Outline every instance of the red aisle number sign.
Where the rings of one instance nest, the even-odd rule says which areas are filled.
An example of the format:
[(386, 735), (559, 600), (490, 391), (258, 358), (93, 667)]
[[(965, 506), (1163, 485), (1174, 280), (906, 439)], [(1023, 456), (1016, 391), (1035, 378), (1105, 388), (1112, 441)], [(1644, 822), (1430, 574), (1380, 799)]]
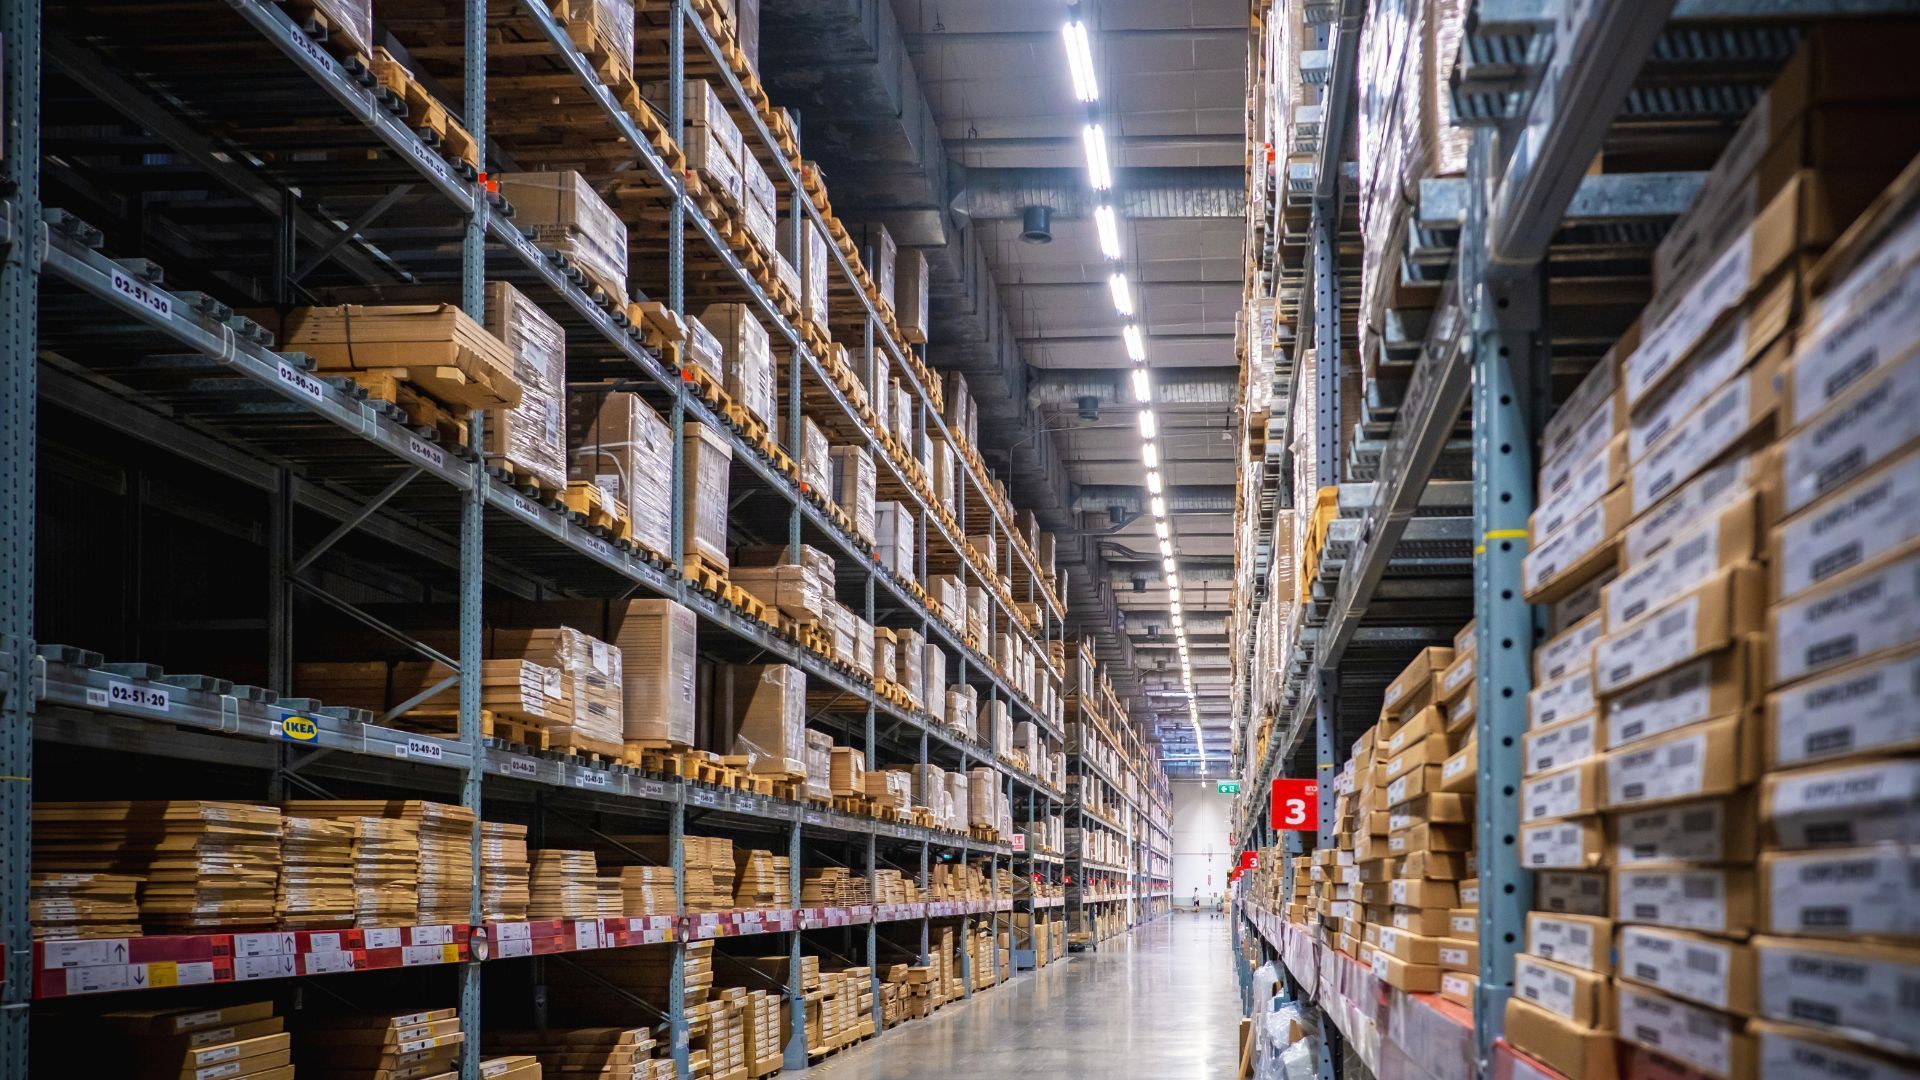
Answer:
[(1319, 827), (1317, 781), (1306, 779), (1281, 779), (1272, 780), (1270, 804), (1270, 824), (1274, 830), (1317, 832)]
[(1024, 834), (1019, 832), (1013, 832), (1009, 838), (1011, 850), (1015, 852), (1025, 852), (1026, 838)]

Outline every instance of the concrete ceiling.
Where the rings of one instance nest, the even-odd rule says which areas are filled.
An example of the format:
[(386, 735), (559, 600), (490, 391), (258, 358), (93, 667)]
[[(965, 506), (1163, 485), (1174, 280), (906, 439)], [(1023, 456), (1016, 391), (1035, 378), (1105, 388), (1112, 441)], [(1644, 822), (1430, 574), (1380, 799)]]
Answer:
[[(936, 266), (934, 367), (963, 369), (995, 431), (983, 451), (1047, 527), (1079, 537), (1067, 545), (1080, 582), (1068, 602), (1121, 680), (1148, 735), (1161, 734), (1172, 772), (1194, 751), (1179, 679), (1152, 521), (1146, 513), (1136, 404), (1124, 377), (1130, 368), (1093, 223), (1080, 134), (1088, 113), (1073, 97), (1060, 35), (1069, 5), (1053, 0), (890, 0), (769, 0), (765, 74), (776, 99), (800, 105), (806, 153), (824, 163), (838, 213), (885, 221)], [(1153, 373), (1165, 476), (1175, 500), (1173, 527), (1197, 690), (1214, 773), (1229, 764), (1226, 641), (1236, 431), (1232, 422), (1233, 332), (1242, 297), (1242, 164), (1247, 25), (1245, 0), (1084, 0), (1115, 171), (1124, 258)], [(985, 317), (1009, 340), (958, 349), (938, 331)], [(1050, 244), (1023, 242), (1018, 210), (1029, 199), (1054, 209)], [(967, 291), (976, 282), (991, 282), (990, 300)]]

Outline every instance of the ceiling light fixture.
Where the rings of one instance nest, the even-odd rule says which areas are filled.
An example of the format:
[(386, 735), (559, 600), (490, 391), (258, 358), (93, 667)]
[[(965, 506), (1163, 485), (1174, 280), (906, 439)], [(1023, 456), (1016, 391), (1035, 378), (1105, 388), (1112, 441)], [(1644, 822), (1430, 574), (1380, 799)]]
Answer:
[(1143, 368), (1137, 368), (1131, 372), (1131, 384), (1134, 397), (1137, 403), (1150, 404), (1151, 396), (1150, 378), (1147, 370)]
[[(1161, 474), (1156, 470), (1147, 472), (1147, 485), (1148, 489), (1151, 494), (1157, 495), (1162, 493), (1162, 483)], [(1167, 545), (1163, 540), (1163, 546)]]
[(1140, 329), (1137, 324), (1130, 323), (1123, 329), (1123, 337), (1129, 358), (1137, 362), (1143, 362), (1146, 357), (1143, 338)]
[(1143, 444), (1142, 451), (1143, 464), (1149, 469), (1157, 468), (1159, 463), (1157, 450), (1154, 443), (1148, 442)]
[(1130, 286), (1126, 274), (1117, 272), (1110, 276), (1109, 284), (1113, 302), (1118, 314), (1122, 316), (1132, 316), (1134, 312)]
[(1164, 519), (1167, 515), (1167, 507), (1164, 497), (1155, 496), (1150, 499), (1150, 509), (1152, 514), (1156, 518)]
[(1156, 521), (1154, 524), (1156, 536), (1160, 539), (1167, 539), (1170, 534), (1166, 521)]
[(1106, 191), (1112, 188), (1113, 181), (1104, 130), (1099, 123), (1089, 123), (1083, 129), (1083, 139), (1090, 185), (1097, 191)]
[(1163, 558), (1163, 570), (1170, 573), (1174, 571), (1176, 567), (1175, 560), (1170, 556)]
[(1155, 439), (1157, 428), (1157, 420), (1154, 413), (1151, 409), (1144, 409), (1138, 415), (1139, 428), (1143, 439)]
[(1062, 32), (1067, 56), (1070, 77), (1076, 99), (1090, 104), (1098, 99), (1098, 88), (1091, 55), (1089, 34), (1084, 22), (1075, 19), (1064, 24)]
[(1094, 215), (1100, 246), (1104, 256), (1109, 259), (1119, 259), (1122, 254), (1115, 213), (1111, 205), (1102, 205), (1096, 208)]

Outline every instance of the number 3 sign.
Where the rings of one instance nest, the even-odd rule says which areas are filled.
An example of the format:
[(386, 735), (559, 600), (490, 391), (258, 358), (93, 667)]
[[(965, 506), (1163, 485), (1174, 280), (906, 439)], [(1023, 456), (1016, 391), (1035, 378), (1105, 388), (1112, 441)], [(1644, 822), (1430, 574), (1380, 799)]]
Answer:
[(1270, 824), (1275, 830), (1317, 832), (1319, 827), (1318, 818), (1319, 811), (1317, 781), (1302, 779), (1275, 779), (1272, 783), (1270, 806)]

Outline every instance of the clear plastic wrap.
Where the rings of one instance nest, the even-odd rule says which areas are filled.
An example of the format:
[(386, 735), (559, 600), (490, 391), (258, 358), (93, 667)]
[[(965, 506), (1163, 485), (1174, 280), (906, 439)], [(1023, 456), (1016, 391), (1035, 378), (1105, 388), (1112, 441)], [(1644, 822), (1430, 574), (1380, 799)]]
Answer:
[(494, 173), (501, 193), (514, 207), (516, 225), (533, 230), (537, 242), (559, 248), (596, 284), (624, 306), (628, 296), (628, 235), (626, 226), (578, 172)]
[(852, 665), (855, 670), (871, 679), (875, 673), (875, 627), (862, 618), (849, 612), (853, 633)]
[(685, 320), (688, 332), (685, 348), (686, 359), (694, 365), (724, 385), (726, 374), (724, 350), (720, 339), (702, 322), (696, 317), (689, 316)]
[(938, 649), (929, 650), (926, 646), (925, 639), (917, 632), (910, 629), (896, 629), (896, 668), (898, 680), (905, 689), (909, 699), (915, 706), (921, 703), (920, 694), (924, 676), (924, 653)]
[(830, 736), (824, 732), (809, 730), (806, 734), (807, 770), (806, 781), (807, 793), (810, 798), (825, 800), (832, 797), (831, 775), (833, 756), (833, 745)]
[(876, 469), (872, 456), (865, 446), (842, 445), (831, 447), (829, 452), (833, 467), (832, 497), (837, 506), (852, 519), (856, 536), (870, 544), (876, 542), (876, 503), (875, 499)]
[(906, 580), (915, 580), (917, 559), (914, 518), (907, 504), (889, 501), (875, 504), (874, 510), (876, 541), (879, 563)]
[(486, 326), (510, 351), (520, 392), (520, 402), (511, 408), (488, 410), (484, 432), (485, 453), (492, 459), (503, 459), (557, 493), (565, 488), (568, 480), (566, 405), (565, 395), (566, 373), (565, 334), (559, 324), (507, 282), (488, 282), (485, 297)]
[(897, 263), (895, 312), (902, 334), (909, 343), (922, 344), (927, 341), (929, 310), (929, 282), (928, 265), (924, 254), (915, 248), (899, 252)]
[(865, 791), (866, 760), (864, 752), (856, 748), (833, 746), (831, 751), (830, 789), (833, 796), (864, 795)]
[(872, 373), (866, 384), (870, 391), (871, 405), (877, 428), (892, 431), (891, 411), (894, 404), (891, 389), (890, 360), (883, 350), (873, 350), (871, 354)]
[(742, 665), (732, 668), (733, 683), (732, 696), (736, 733), (734, 753), (750, 756), (750, 769), (754, 774), (800, 776), (806, 773), (806, 683), (804, 671), (788, 665)]
[(926, 708), (933, 714), (936, 721), (949, 721), (946, 700), (947, 678), (945, 652), (937, 647), (923, 649), (922, 668), (922, 677), (917, 701), (924, 702)]
[(891, 381), (889, 385), (892, 401), (889, 411), (892, 432), (904, 451), (909, 452), (915, 446), (916, 414), (915, 401), (911, 393), (897, 379)]
[(833, 462), (830, 443), (824, 431), (809, 417), (802, 417), (800, 437), (798, 441), (799, 457), (798, 465), (801, 481), (813, 490), (831, 497), (833, 486)]
[(547, 629), (495, 629), (489, 643), (494, 654), (520, 657), (560, 670), (562, 677), (562, 694), (569, 704), (569, 721), (559, 730), (548, 728), (553, 746), (575, 746), (617, 754), (625, 739), (623, 713), (624, 678), (622, 649), (569, 626)]
[[(748, 230), (768, 252), (776, 252), (780, 246), (776, 224), (778, 216), (778, 195), (774, 182), (754, 153), (743, 150), (740, 160), (743, 183), (743, 214)], [(799, 292), (796, 281), (795, 296)]]
[(623, 673), (623, 722), (626, 740), (687, 746), (693, 743), (698, 621), (694, 611), (669, 599), (615, 602), (609, 618), (613, 642), (621, 649)]
[(968, 771), (968, 822), (970, 826), (996, 827), (998, 818), (998, 806), (1000, 795), (997, 780), (999, 774), (991, 768), (975, 768)]
[(863, 240), (869, 262), (868, 268), (876, 290), (889, 307), (894, 306), (898, 252), (896, 242), (884, 224), (875, 222), (866, 225), (863, 230)]
[(776, 375), (768, 332), (745, 304), (711, 304), (701, 312), (699, 318), (719, 340), (724, 358), (724, 384), (727, 392), (740, 405), (771, 428), (775, 426), (777, 407)]
[(802, 228), (802, 240), (803, 244), (801, 274), (803, 285), (802, 303), (805, 314), (818, 327), (823, 328), (828, 324), (829, 314), (828, 297), (831, 256), (825, 234), (809, 219)]
[(631, 521), (636, 542), (667, 555), (671, 544), (671, 485), (672, 467), (671, 428), (639, 395), (623, 391), (579, 393), (571, 398), (569, 412), (570, 479), (594, 483), (619, 514)]
[(328, 38), (337, 44), (348, 45), (361, 55), (370, 55), (374, 47), (371, 5), (370, 0), (314, 0), (313, 7), (326, 17)]
[(699, 555), (712, 569), (727, 570), (728, 503), (730, 495), (731, 449), (724, 437), (704, 424), (695, 423), (686, 429), (683, 441), (684, 486), (683, 491), (683, 520), (689, 524), (685, 537), (689, 555)]
[(867, 772), (864, 778), (864, 792), (868, 798), (904, 814), (912, 809), (914, 804), (913, 793), (914, 784), (912, 775), (904, 769)]
[(877, 626), (874, 630), (874, 655), (873, 676), (876, 680), (883, 679), (890, 681), (896, 681), (896, 639), (893, 629)]
[(955, 509), (955, 455), (952, 445), (944, 437), (935, 435), (929, 441), (930, 457), (929, 471), (932, 481), (936, 500), (950, 512)]

